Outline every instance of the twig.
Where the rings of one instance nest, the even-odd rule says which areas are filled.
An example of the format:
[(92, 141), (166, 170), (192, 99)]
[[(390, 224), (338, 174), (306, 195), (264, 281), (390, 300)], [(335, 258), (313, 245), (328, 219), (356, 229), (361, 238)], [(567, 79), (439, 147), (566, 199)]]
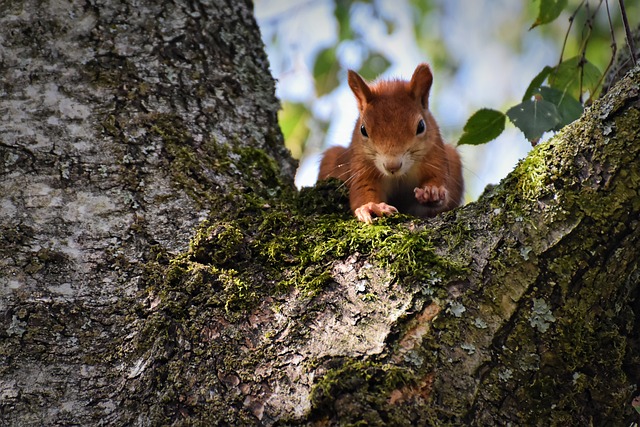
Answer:
[(593, 93), (590, 93), (589, 99), (586, 102), (587, 106), (591, 104), (599, 87), (602, 85), (604, 79), (608, 72), (611, 68), (615, 60), (617, 52), (617, 44), (615, 36), (615, 33), (609, 7), (608, 0), (605, 0), (605, 5), (609, 24), (611, 40), (611, 48), (612, 50), (611, 57), (607, 66), (603, 73), (601, 75), (594, 89)]
[(584, 66), (588, 62), (586, 58), (586, 52), (593, 30), (593, 25), (595, 17), (599, 10), (604, 0), (600, 0), (593, 13), (590, 13), (589, 2), (586, 3), (586, 19), (582, 35), (582, 43), (580, 49), (580, 59), (577, 66), (580, 67), (579, 80), (579, 102), (583, 103)]
[(626, 35), (626, 39), (628, 47), (630, 51), (630, 56), (634, 67), (637, 66), (636, 54), (633, 41), (624, 4), (624, 0), (619, 0), (619, 3), (624, 27)]
[(581, 2), (570, 17), (569, 18), (569, 24), (564, 40), (562, 47), (558, 64), (562, 63), (563, 58), (568, 38), (574, 21), (579, 11), (582, 7), (586, 0), (582, 0)]

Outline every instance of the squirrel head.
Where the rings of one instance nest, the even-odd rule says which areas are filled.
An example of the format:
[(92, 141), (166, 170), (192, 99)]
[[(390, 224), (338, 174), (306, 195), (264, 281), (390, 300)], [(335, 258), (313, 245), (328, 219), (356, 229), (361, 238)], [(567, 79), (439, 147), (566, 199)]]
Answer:
[(428, 100), (433, 78), (429, 65), (423, 63), (417, 66), (410, 81), (396, 80), (383, 80), (369, 85), (356, 71), (348, 70), (348, 83), (356, 98), (360, 114), (354, 132), (353, 141), (360, 143), (365, 156), (371, 159), (383, 175), (400, 177), (408, 173), (430, 149), (434, 138), (430, 138), (434, 132), (439, 135), (439, 130), (428, 110)]

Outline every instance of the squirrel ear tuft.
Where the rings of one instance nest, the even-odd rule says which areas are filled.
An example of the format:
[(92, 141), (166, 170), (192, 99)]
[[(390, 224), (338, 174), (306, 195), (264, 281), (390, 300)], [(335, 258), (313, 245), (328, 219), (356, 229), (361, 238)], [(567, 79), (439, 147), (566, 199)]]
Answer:
[(362, 111), (366, 104), (370, 102), (373, 96), (370, 88), (366, 82), (362, 78), (358, 73), (352, 70), (348, 70), (348, 83), (352, 91), (356, 97), (358, 102), (359, 109)]
[(416, 68), (409, 84), (409, 89), (414, 99), (419, 100), (423, 108), (428, 109), (428, 101), (431, 85), (432, 87), (433, 77), (429, 65), (425, 63), (421, 63)]

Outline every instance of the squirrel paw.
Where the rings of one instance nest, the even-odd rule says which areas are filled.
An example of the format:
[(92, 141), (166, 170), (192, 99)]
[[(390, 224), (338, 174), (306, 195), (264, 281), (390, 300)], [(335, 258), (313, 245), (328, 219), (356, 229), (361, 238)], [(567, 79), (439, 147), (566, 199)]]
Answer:
[(369, 224), (373, 223), (372, 214), (374, 214), (377, 216), (390, 215), (398, 212), (396, 208), (383, 202), (378, 203), (370, 202), (361, 206), (354, 211), (355, 215), (359, 220)]
[(434, 205), (438, 205), (443, 204), (446, 200), (448, 196), (448, 190), (443, 186), (426, 185), (421, 188), (416, 187), (414, 190), (414, 194), (418, 202), (422, 204), (425, 204), (429, 203)]

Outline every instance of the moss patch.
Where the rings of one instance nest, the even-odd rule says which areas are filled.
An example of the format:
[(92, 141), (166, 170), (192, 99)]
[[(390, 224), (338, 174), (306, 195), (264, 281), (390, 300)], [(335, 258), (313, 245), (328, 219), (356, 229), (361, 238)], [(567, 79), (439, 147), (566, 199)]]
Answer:
[[(436, 254), (436, 243), (432, 242), (433, 234), (429, 229), (410, 229), (401, 217), (382, 219), (374, 225), (366, 225), (356, 221), (348, 211), (336, 212), (334, 202), (339, 206), (346, 206), (348, 200), (325, 200), (326, 186), (316, 190), (307, 189), (300, 193), (288, 192), (288, 199), (266, 201), (260, 197), (250, 199), (233, 214), (225, 211), (213, 213), (221, 217), (213, 217), (201, 225), (191, 242), (189, 250), (172, 261), (172, 266), (181, 265), (180, 274), (187, 273), (195, 266), (205, 266), (216, 274), (232, 279), (237, 286), (228, 287), (227, 300), (239, 301), (250, 295), (270, 295), (276, 290), (283, 293), (295, 286), (310, 298), (332, 281), (329, 270), (333, 262), (354, 253), (359, 253), (378, 263), (404, 282), (411, 283), (426, 281), (432, 282), (434, 276), (447, 277), (465, 272), (465, 267), (453, 260), (443, 258)], [(331, 210), (335, 212), (327, 215), (308, 212), (306, 209)], [(243, 295), (233, 294), (233, 288)], [(341, 194), (333, 187), (334, 194)], [(261, 276), (265, 281), (256, 281)]]
[(311, 401), (314, 408), (309, 420), (322, 423), (329, 421), (327, 415), (331, 415), (342, 426), (411, 426), (423, 420), (423, 414), (413, 406), (409, 412), (408, 406), (394, 400), (392, 392), (414, 385), (414, 374), (405, 369), (378, 363), (349, 360), (342, 362), (322, 377), (312, 390)]
[[(303, 299), (309, 301), (333, 282), (331, 271), (333, 262), (357, 252), (368, 257), (369, 261), (385, 268), (404, 286), (427, 284), (433, 286), (463, 272), (466, 268), (454, 260), (443, 258), (437, 254), (434, 234), (430, 229), (414, 226), (404, 217), (384, 218), (371, 225), (359, 223), (348, 209), (348, 199), (337, 181), (299, 192), (288, 190), (285, 185), (271, 187), (272, 194), (248, 186), (242, 189), (245, 197), (235, 194), (217, 198), (215, 203), (235, 203), (234, 209), (212, 210), (211, 217), (198, 228), (187, 251), (169, 259), (161, 252), (148, 263), (143, 292), (145, 302), (135, 309), (135, 317), (144, 317), (144, 329), (135, 345), (134, 355), (154, 358), (154, 373), (144, 379), (150, 391), (161, 384), (165, 394), (162, 408), (154, 420), (170, 425), (184, 411), (192, 419), (224, 421), (223, 414), (235, 413), (234, 417), (251, 417), (239, 399), (235, 406), (228, 401), (230, 394), (221, 392), (212, 398), (202, 391), (226, 386), (219, 377), (200, 370), (216, 362), (215, 372), (227, 372), (220, 364), (222, 360), (228, 360), (228, 370), (241, 377), (244, 367), (252, 372), (259, 360), (269, 360), (275, 357), (271, 339), (265, 335), (253, 338), (255, 347), (245, 354), (238, 343), (249, 337), (219, 336), (215, 324), (228, 324), (245, 319), (266, 299), (277, 298), (295, 288)], [(412, 374), (410, 370), (383, 365), (372, 366), (361, 374), (367, 376), (369, 371), (372, 390), (400, 388)], [(241, 164), (268, 172), (256, 175), (255, 180), (275, 179), (277, 168), (268, 160), (248, 149), (241, 156)], [(316, 394), (316, 402), (322, 406), (321, 390), (329, 383), (325, 382)], [(388, 406), (389, 414), (401, 414), (400, 407)], [(189, 357), (178, 360), (172, 355), (186, 352)], [(349, 371), (357, 377), (358, 366), (352, 364)], [(191, 372), (191, 366), (198, 366), (198, 373)], [(382, 383), (376, 383), (378, 374), (383, 376)]]

